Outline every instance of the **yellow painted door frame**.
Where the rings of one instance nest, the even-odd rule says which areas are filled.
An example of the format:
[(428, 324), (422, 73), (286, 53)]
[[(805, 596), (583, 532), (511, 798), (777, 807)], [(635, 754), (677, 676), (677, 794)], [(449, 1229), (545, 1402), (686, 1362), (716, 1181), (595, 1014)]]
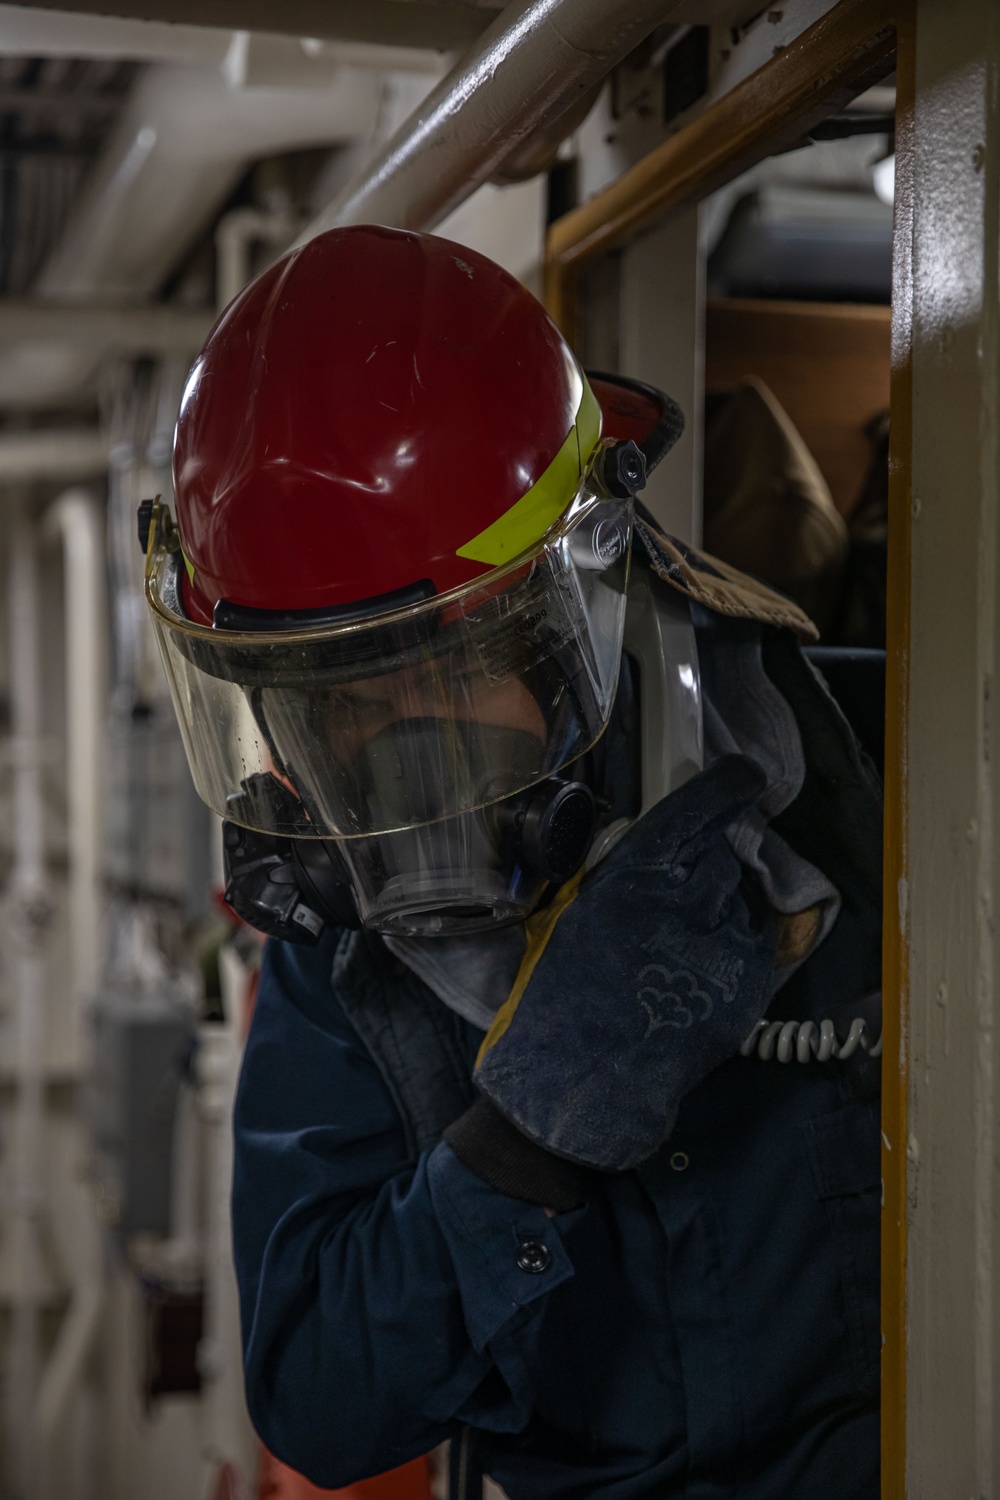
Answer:
[(907, 1355), (906, 1303), (907, 1247), (909, 1026), (908, 857), (908, 763), (912, 483), (912, 284), (913, 212), (914, 14), (912, 0), (903, 0), (898, 9), (896, 89), (896, 191), (894, 205), (889, 503), (886, 620), (886, 702), (883, 924), (883, 989), (881, 1327), (882, 1331), (881, 1500), (902, 1500), (906, 1493)]

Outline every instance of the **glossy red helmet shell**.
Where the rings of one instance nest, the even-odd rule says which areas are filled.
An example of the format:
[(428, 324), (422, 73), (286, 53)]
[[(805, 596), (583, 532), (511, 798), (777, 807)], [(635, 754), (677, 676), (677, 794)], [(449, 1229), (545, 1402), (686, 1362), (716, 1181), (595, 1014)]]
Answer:
[(542, 307), (514, 277), (472, 250), (440, 238), (372, 225), (331, 230), (281, 259), (252, 282), (220, 317), (191, 372), (182, 401), (175, 437), (174, 476), (177, 522), (187, 567), (183, 601), (191, 617), (207, 624), (219, 599), (253, 609), (292, 611), (332, 609), (429, 581), (441, 593), (489, 571), (490, 564), (458, 555), (460, 549), (510, 510), (547, 471), (577, 422), (585, 386), (578, 364)]

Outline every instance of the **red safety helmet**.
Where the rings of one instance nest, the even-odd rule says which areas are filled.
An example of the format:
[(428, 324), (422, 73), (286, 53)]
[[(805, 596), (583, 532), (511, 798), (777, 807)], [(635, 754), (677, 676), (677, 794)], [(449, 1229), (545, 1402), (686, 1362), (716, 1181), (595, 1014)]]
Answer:
[[(409, 830), (484, 807), (549, 777), (584, 752), (607, 723), (620, 656), (632, 494), (680, 429), (676, 407), (659, 393), (607, 376), (589, 382), (554, 324), (520, 283), (485, 257), (441, 238), (371, 226), (330, 230), (277, 262), (246, 288), (217, 322), (189, 377), (178, 417), (174, 459), (176, 527), (165, 506), (156, 506), (147, 549), (147, 595), (196, 783), (204, 799), (224, 816), (268, 832), (348, 841)], [(513, 728), (514, 683), (526, 682), (538, 716)]]
[[(439, 238), (371, 225), (328, 231), (270, 267), (239, 295), (216, 324), (186, 384), (176, 430), (174, 473), (178, 528), (188, 568), (183, 600), (190, 618), (209, 624), (219, 600), (250, 608), (294, 612), (340, 606), (430, 583), (439, 594), (472, 580), (532, 545), (567, 508), (594, 454), (601, 434), (601, 410), (563, 338), (533, 297), (510, 275), (475, 251)], [(661, 415), (647, 393), (624, 391), (603, 382), (602, 392), (618, 436), (647, 435)]]
[(190, 617), (208, 623), (219, 599), (249, 608), (288, 611), (325, 609), (429, 584), (438, 595), (479, 576), (539, 539), (572, 499), (600, 438), (600, 411), (560, 333), (521, 284), (483, 256), (446, 240), (373, 226), (328, 231), (270, 267), (234, 301), (212, 331), (185, 389), (176, 430), (174, 472), (178, 527), (189, 572), (183, 599)]

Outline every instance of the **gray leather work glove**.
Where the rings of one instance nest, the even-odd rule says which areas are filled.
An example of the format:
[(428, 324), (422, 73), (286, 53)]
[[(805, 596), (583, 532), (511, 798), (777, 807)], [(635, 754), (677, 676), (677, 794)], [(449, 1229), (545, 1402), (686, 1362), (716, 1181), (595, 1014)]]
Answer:
[(761, 798), (766, 778), (753, 761), (735, 755), (722, 758), (650, 809), (594, 871), (569, 883), (528, 925), (528, 948), (510, 997), (498, 1013), (478, 1055), (475, 1078), (481, 1097), (444, 1135), (460, 1159), (499, 1190), (556, 1209), (568, 1208), (585, 1196), (586, 1168), (620, 1172), (644, 1161), (668, 1139), (683, 1095), (736, 1050), (767, 1006), (777, 933), (773, 916), (726, 841), (725, 828)]

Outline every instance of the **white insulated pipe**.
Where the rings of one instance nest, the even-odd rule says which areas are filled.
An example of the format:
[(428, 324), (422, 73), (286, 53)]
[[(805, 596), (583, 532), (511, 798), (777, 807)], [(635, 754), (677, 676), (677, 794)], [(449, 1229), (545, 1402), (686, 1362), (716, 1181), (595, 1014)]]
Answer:
[(381, 86), (377, 76), (366, 70), (342, 68), (333, 87), (232, 87), (214, 66), (153, 66), (138, 82), (74, 209), (60, 243), (39, 275), (33, 293), (41, 298), (144, 300), (154, 295), (186, 247), (207, 225), (250, 162), (259, 157), (309, 146), (328, 146), (370, 135), (377, 123)]
[[(382, 77), (370, 69), (344, 66), (318, 85), (232, 84), (216, 65), (154, 65), (140, 78), (86, 182), (59, 242), (31, 289), (35, 298), (57, 302), (143, 303), (155, 295), (183, 252), (207, 226), (248, 165), (256, 159), (284, 151), (370, 139), (377, 126), (383, 89)], [(53, 339), (16, 341), (0, 351), (0, 407), (17, 410), (51, 406), (77, 393), (92, 380), (101, 349)]]
[(78, 1393), (95, 1340), (100, 1330), (105, 1298), (101, 1230), (93, 1211), (93, 1206), (88, 1200), (77, 1215), (77, 1235), (72, 1269), (73, 1283), (72, 1299), (39, 1386), (30, 1430), (35, 1452), (31, 1500), (58, 1500), (64, 1493), (53, 1472), (58, 1467), (53, 1461), (57, 1441), (64, 1449), (68, 1444), (64, 1426), (74, 1397)]
[[(97, 982), (101, 966), (103, 922), (101, 872), (104, 731), (107, 709), (106, 661), (105, 532), (103, 512), (92, 494), (76, 488), (65, 491), (48, 509), (43, 520), (42, 535), (61, 540), (64, 565), (67, 826), (69, 855), (70, 1017), (67, 1050), (75, 1071), (83, 1064), (84, 1007)], [(99, 1327), (104, 1298), (101, 1232), (90, 1203), (78, 1203), (74, 1254), (69, 1268), (72, 1289), (71, 1302), (40, 1382), (32, 1415), (31, 1436), (36, 1452), (32, 1500), (56, 1500), (51, 1455), (64, 1419), (85, 1372), (87, 1360)]]
[(232, 210), (220, 219), (215, 232), (217, 263), (216, 283), (217, 291), (217, 309), (221, 313), (249, 281), (250, 251), (255, 242), (267, 244), (278, 250), (284, 249), (293, 237), (294, 226), (288, 213), (280, 210), (269, 213), (249, 206)]
[(38, 611), (38, 573), (37, 542), (30, 519), (22, 513), (14, 522), (8, 575), (11, 645), (10, 656), (14, 767), (14, 807), (15, 863), (13, 881), (19, 894), (23, 892), (32, 898), (45, 888), (44, 816), (42, 798), (42, 765), (44, 754), (42, 739), (41, 675)]
[(665, 18), (670, 0), (514, 0), (473, 45), (471, 49), (409, 117), (373, 161), (346, 186), (300, 236), (299, 245), (330, 227), (369, 221), (409, 229), (431, 229), (483, 184), (536, 131), (552, 126)]
[(79, 1056), (81, 1003), (97, 982), (101, 960), (101, 868), (104, 742), (107, 707), (106, 657), (107, 609), (105, 578), (105, 529), (103, 513), (94, 496), (76, 488), (65, 491), (44, 514), (43, 534), (61, 539), (64, 563), (64, 602), (66, 670), (66, 767), (71, 963), (76, 1038), (71, 1039), (71, 1054)]

